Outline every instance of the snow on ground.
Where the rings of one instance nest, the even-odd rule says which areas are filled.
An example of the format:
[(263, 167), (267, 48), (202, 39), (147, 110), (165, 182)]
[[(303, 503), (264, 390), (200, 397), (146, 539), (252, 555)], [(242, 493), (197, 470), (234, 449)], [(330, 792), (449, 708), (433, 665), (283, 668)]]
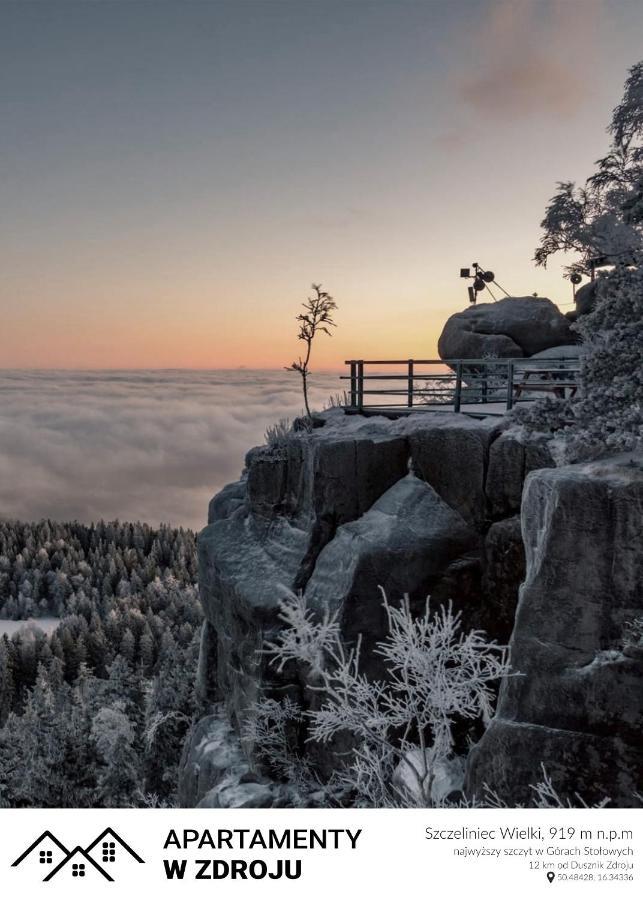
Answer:
[(5, 634), (10, 637), (14, 634), (22, 629), (27, 631), (39, 630), (47, 634), (51, 634), (56, 628), (60, 622), (60, 618), (48, 617), (24, 620), (18, 620), (0, 619), (0, 636)]

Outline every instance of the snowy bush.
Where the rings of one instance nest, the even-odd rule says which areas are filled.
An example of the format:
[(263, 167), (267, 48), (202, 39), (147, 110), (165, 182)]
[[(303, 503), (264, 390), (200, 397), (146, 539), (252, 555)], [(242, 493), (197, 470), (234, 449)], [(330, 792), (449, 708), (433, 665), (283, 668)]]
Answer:
[[(305, 667), (308, 688), (321, 695), (318, 707), (306, 710), (281, 707), (291, 718), (304, 717), (308, 724), (309, 740), (325, 745), (341, 734), (350, 736), (354, 748), (346, 767), (335, 772), (334, 780), (352, 792), (358, 806), (432, 806), (450, 793), (449, 772), (462, 774), (462, 767), (454, 757), (454, 726), (464, 720), (490, 720), (497, 682), (508, 670), (505, 648), (487, 640), (481, 631), (462, 632), (460, 614), (454, 614), (451, 605), (432, 612), (428, 600), (423, 616), (413, 618), (407, 597), (397, 609), (382, 596), (388, 620), (388, 636), (378, 644), (375, 652), (384, 659), (387, 672), (386, 681), (369, 680), (360, 669), (360, 642), (348, 649), (341, 640), (338, 614), (315, 616), (302, 596), (294, 596), (282, 604), (282, 617), (286, 627), (268, 649), (280, 669), (291, 661)], [(254, 712), (260, 721), (267, 716), (278, 722), (277, 737), (270, 738), (259, 724), (264, 750), (276, 769), (286, 776), (292, 765), (292, 751), (285, 742), (284, 720), (275, 715), (274, 701), (261, 701)], [(279, 745), (271, 750), (270, 740)], [(457, 778), (450, 787), (458, 787)]]
[(579, 319), (575, 326), (584, 341), (581, 355), (578, 392), (574, 398), (562, 401), (550, 398), (516, 410), (513, 417), (530, 431), (553, 433), (564, 439), (563, 462), (591, 458), (607, 451), (628, 451), (640, 448), (643, 438), (643, 282), (643, 268), (619, 265), (612, 271), (599, 277), (594, 310)]
[(270, 447), (279, 447), (286, 443), (293, 432), (291, 421), (287, 418), (281, 418), (275, 423), (267, 428), (264, 435), (265, 443)]

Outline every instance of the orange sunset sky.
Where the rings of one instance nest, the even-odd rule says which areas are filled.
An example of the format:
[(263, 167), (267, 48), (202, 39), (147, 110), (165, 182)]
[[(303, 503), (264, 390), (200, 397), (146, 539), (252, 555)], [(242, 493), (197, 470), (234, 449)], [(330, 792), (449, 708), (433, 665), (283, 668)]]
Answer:
[(339, 304), (336, 335), (316, 345), (313, 368), (338, 368), (346, 358), (435, 356), (437, 337), (447, 316), (466, 305), (465, 283), (458, 278), (458, 268), (480, 260), (513, 295), (536, 292), (570, 305), (572, 288), (560, 277), (563, 259), (540, 271), (531, 262), (545, 205), (559, 179), (584, 179), (607, 146), (606, 126), (629, 68), (642, 55), (643, 5), (625, 0), (480, 0), (261, 2), (4, 3), (0, 5), (1, 202), (0, 367), (274, 367), (288, 364), (298, 352), (294, 317), (313, 280), (322, 282)]

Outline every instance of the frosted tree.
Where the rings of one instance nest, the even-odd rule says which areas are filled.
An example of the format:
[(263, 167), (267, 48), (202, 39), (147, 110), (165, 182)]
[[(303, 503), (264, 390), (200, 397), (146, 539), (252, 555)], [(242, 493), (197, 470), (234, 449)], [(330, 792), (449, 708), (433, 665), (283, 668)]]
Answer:
[(93, 719), (91, 732), (99, 757), (102, 762), (98, 775), (99, 796), (103, 804), (110, 807), (123, 807), (129, 805), (132, 797), (138, 786), (139, 778), (139, 759), (135, 749), (135, 732), (131, 722), (117, 702), (114, 706), (101, 709)]
[(559, 182), (558, 187), (547, 208), (541, 224), (543, 235), (534, 257), (537, 265), (545, 266), (552, 255), (559, 252), (573, 252), (579, 257), (567, 270), (569, 274), (575, 271), (585, 274), (591, 273), (591, 260), (602, 259), (612, 262), (629, 262), (643, 244), (643, 60), (631, 68), (625, 84), (623, 98), (613, 111), (608, 130), (611, 140), (608, 154), (596, 162), (597, 170), (581, 188), (572, 181)]
[(14, 691), (14, 684), (11, 661), (7, 642), (4, 637), (0, 637), (0, 727), (4, 724), (11, 710), (13, 701)]
[(314, 339), (321, 332), (331, 337), (330, 328), (337, 327), (332, 317), (337, 305), (331, 296), (326, 291), (322, 291), (321, 284), (312, 284), (314, 295), (308, 298), (303, 304), (304, 312), (299, 314), (296, 318), (299, 323), (298, 339), (304, 343), (306, 348), (305, 355), (290, 365), (286, 370), (298, 372), (301, 377), (304, 403), (308, 421), (312, 420), (309, 402), (308, 389), (309, 367)]
[(455, 744), (454, 725), (465, 720), (488, 720), (492, 714), (497, 681), (509, 671), (504, 648), (486, 639), (481, 631), (462, 632), (460, 614), (454, 614), (450, 603), (433, 613), (428, 601), (423, 615), (413, 618), (407, 597), (398, 608), (390, 604), (383, 593), (382, 600), (388, 620), (388, 636), (376, 645), (376, 653), (384, 660), (387, 676), (385, 681), (369, 680), (360, 669), (360, 642), (349, 648), (342, 642), (338, 614), (317, 616), (309, 609), (303, 596), (294, 596), (282, 604), (282, 617), (286, 627), (268, 648), (279, 668), (293, 661), (305, 667), (308, 687), (322, 697), (319, 705), (304, 712), (311, 739), (325, 745), (341, 733), (351, 735), (354, 748), (351, 762), (341, 775), (345, 785), (355, 792), (360, 804), (372, 806), (412, 805), (432, 806), (449, 790), (437, 784), (453, 761)]
[(643, 442), (643, 369), (641, 365), (641, 335), (643, 331), (643, 267), (618, 265), (611, 272), (599, 275), (594, 306), (591, 312), (580, 318), (574, 327), (583, 338), (577, 396), (564, 401), (549, 398), (515, 411), (514, 418), (532, 432), (553, 432), (559, 439), (560, 462), (569, 462), (595, 457), (607, 451), (625, 451), (639, 449)]
[(568, 435), (572, 456), (589, 455), (605, 450), (634, 450), (643, 442), (643, 368), (641, 364), (643, 324), (643, 268), (620, 265), (599, 279), (596, 302), (593, 310), (579, 320), (576, 327), (585, 342), (579, 377), (579, 397), (572, 403), (573, 425)]

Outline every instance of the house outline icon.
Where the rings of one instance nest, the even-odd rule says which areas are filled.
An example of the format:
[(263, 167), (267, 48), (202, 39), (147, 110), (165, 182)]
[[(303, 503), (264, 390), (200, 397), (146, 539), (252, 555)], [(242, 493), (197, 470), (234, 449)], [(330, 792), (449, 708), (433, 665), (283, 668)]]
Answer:
[(69, 855), (69, 851), (49, 830), (45, 830), (12, 864), (12, 867), (17, 867), (40, 845), (43, 840), (48, 839), (52, 841), (64, 854), (65, 860)]
[(49, 881), (64, 868), (75, 858), (79, 858), (88, 862), (108, 881), (113, 882), (113, 877), (94, 861), (82, 847), (77, 846), (65, 858), (43, 879), (44, 883)]
[(51, 831), (46, 830), (12, 863), (13, 867), (19, 866), (46, 839), (50, 840), (63, 855), (62, 860), (43, 878), (45, 882), (49, 881), (64, 868), (74, 858), (88, 863), (109, 882), (115, 881), (111, 874), (92, 857), (91, 853), (95, 851), (96, 847), (107, 838), (112, 838), (109, 849), (103, 848), (103, 860), (111, 856), (110, 862), (114, 861), (116, 843), (127, 852), (132, 859), (141, 864), (145, 862), (112, 827), (108, 827), (102, 832), (85, 848), (78, 845), (70, 852)]
[(108, 827), (90, 844), (85, 848), (85, 853), (90, 855), (96, 846), (102, 842), (106, 837), (110, 837), (129, 853), (132, 858), (139, 863), (144, 863), (144, 861), (111, 827)]

